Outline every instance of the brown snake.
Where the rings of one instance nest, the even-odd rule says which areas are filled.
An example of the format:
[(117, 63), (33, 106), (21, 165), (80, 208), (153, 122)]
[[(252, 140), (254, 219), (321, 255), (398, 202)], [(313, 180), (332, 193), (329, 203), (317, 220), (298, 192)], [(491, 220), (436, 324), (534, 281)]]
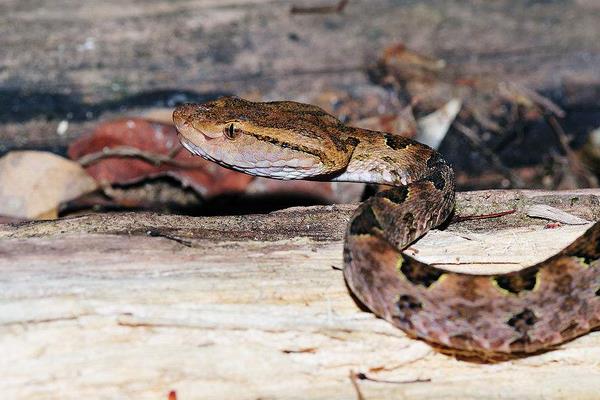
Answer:
[(307, 179), (377, 183), (394, 186), (371, 197), (356, 210), (346, 229), (344, 248), (344, 276), (353, 294), (374, 313), (412, 336), (460, 353), (482, 356), (523, 354), (544, 350), (600, 327), (600, 222), (559, 253), (537, 264), (516, 272), (492, 275), (479, 275), (451, 272), (423, 263), (400, 252), (412, 242), (447, 219), (454, 207), (455, 185), (453, 170), (435, 150), (412, 140), (392, 134), (348, 127), (319, 107), (289, 101), (258, 103), (228, 96), (205, 104), (184, 104), (175, 109), (173, 116), (182, 144), (192, 152), (227, 167), (250, 174), (281, 179)]

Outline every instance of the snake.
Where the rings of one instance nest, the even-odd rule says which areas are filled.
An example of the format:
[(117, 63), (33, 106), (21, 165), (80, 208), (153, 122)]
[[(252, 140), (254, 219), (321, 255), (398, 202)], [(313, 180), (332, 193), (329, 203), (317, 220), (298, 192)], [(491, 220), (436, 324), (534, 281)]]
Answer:
[(411, 338), (424, 340), (433, 346), (452, 352), (486, 358), (496, 356), (524, 356), (549, 350), (600, 327), (600, 221), (596, 223), (581, 236), (557, 254), (541, 262), (517, 271), (497, 274), (473, 274), (449, 271), (420, 261), (402, 251), (427, 232), (448, 220), (453, 212), (455, 200), (455, 180), (453, 168), (436, 150), (402, 135), (350, 127), (318, 106), (290, 101), (254, 102), (231, 96), (199, 104), (189, 103), (178, 105), (172, 114), (181, 144), (192, 153), (231, 169), (258, 176), (287, 180), (292, 179), (361, 182), (388, 186), (361, 203), (351, 217), (345, 230), (343, 252), (343, 275), (352, 294), (374, 314), (404, 331)]

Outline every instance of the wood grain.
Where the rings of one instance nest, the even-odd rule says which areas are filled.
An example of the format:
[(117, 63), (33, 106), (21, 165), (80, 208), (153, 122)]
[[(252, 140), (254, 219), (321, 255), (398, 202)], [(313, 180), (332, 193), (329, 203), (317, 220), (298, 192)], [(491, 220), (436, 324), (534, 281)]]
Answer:
[[(357, 381), (365, 398), (473, 399), (488, 398), (594, 398), (600, 390), (600, 334), (592, 333), (545, 354), (493, 365), (474, 364), (436, 353), (425, 343), (409, 339), (400, 331), (360, 309), (350, 297), (339, 270), (344, 226), (354, 205), (288, 209), (265, 215), (197, 218), (139, 213), (85, 215), (61, 220), (0, 226), (0, 389), (5, 398), (47, 399), (109, 398), (164, 399), (174, 389), (180, 399), (245, 399), (252, 398), (307, 399), (357, 398), (348, 376), (351, 370), (375, 379), (394, 381), (431, 380), (405, 384)], [(445, 232), (433, 231), (412, 248), (429, 261), (456, 263), (457, 254), (464, 263), (458, 268), (514, 268), (563, 247), (561, 243), (586, 230), (584, 226), (544, 229), (547, 222), (526, 217), (521, 210), (532, 204), (548, 204), (588, 220), (600, 219), (600, 190), (585, 190), (574, 192), (498, 191), (460, 193), (457, 211), (463, 215), (517, 208), (517, 213), (500, 219), (472, 221), (451, 225)], [(488, 258), (499, 264), (474, 266), (469, 262)]]

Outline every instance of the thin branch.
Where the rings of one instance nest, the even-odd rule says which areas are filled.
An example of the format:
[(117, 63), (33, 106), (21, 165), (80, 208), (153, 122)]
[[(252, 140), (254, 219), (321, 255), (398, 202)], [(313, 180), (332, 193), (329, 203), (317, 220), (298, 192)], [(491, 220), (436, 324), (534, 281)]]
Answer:
[(545, 111), (544, 114), (551, 114), (563, 118), (565, 117), (566, 113), (563, 109), (551, 100), (535, 91), (528, 88), (519, 84), (513, 82), (509, 82), (508, 85), (525, 95), (534, 103)]
[(512, 265), (519, 265), (522, 263), (516, 262), (510, 262), (492, 261), (488, 262), (484, 261), (472, 261), (468, 262), (438, 262), (430, 263), (428, 264), (433, 266), (456, 265), (507, 265), (505, 264)]
[(117, 158), (138, 158), (159, 167), (162, 164), (168, 164), (180, 168), (191, 169), (198, 168), (197, 164), (182, 162), (174, 159), (172, 155), (180, 151), (180, 148), (174, 149), (167, 155), (158, 154), (144, 151), (137, 148), (126, 146), (119, 146), (121, 147), (107, 148), (97, 152), (87, 154), (76, 161), (83, 167), (87, 167), (104, 159), (116, 157)]
[(431, 382), (431, 378), (423, 379), (417, 379), (405, 381), (385, 380), (377, 379), (369, 377), (366, 374), (362, 373), (358, 373), (356, 374), (355, 375), (356, 379), (361, 380), (366, 380), (379, 383), (398, 384), (403, 384), (420, 383)]
[(289, 13), (296, 14), (318, 14), (337, 13), (341, 13), (345, 8), (349, 1), (350, 0), (340, 0), (336, 5), (330, 6), (303, 7), (293, 5)]
[(485, 219), (496, 218), (515, 213), (517, 211), (514, 209), (510, 210), (509, 210), (501, 212), (493, 213), (478, 215), (460, 216), (456, 216), (452, 219), (451, 224), (465, 221), (470, 220), (476, 220)]
[(577, 155), (570, 146), (569, 139), (566, 133), (554, 115), (547, 115), (546, 119), (551, 128), (558, 140), (568, 160), (568, 166), (575, 178), (579, 178), (584, 185), (588, 187), (593, 187), (597, 184), (591, 176), (584, 165), (582, 163)]
[(462, 133), (464, 137), (468, 140), (471, 146), (479, 150), (484, 157), (499, 171), (508, 179), (513, 187), (523, 187), (524, 183), (521, 178), (514, 174), (511, 169), (505, 166), (497, 155), (488, 147), (481, 140), (477, 134), (471, 129), (457, 121), (453, 121), (453, 125), (458, 132)]
[(360, 375), (353, 372), (355, 371), (350, 370), (349, 377), (354, 388), (356, 392), (357, 398), (357, 400), (365, 400), (365, 398), (362, 393), (358, 384), (357, 379), (361, 379), (358, 376)]
[(178, 237), (163, 233), (157, 230), (148, 230), (146, 233), (147, 236), (154, 237), (159, 237), (174, 241), (184, 246), (188, 247), (192, 247), (192, 242), (187, 240), (182, 239)]

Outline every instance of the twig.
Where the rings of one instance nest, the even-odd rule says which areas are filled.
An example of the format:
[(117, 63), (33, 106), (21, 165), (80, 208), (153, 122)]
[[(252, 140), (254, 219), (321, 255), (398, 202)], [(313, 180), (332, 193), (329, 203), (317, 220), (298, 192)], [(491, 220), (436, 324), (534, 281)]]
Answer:
[(517, 211), (514, 209), (510, 210), (509, 210), (501, 212), (493, 213), (478, 215), (460, 216), (456, 216), (452, 219), (451, 223), (456, 223), (465, 221), (470, 220), (476, 220), (485, 219), (496, 218), (515, 213)]
[(493, 261), (489, 262), (483, 261), (472, 261), (470, 262), (437, 262), (429, 263), (429, 265), (431, 265), (435, 266), (439, 265), (443, 266), (444, 265), (508, 265), (519, 265), (522, 263), (516, 262), (507, 262)]
[(358, 384), (357, 379), (360, 379), (358, 374), (354, 373), (354, 371), (350, 370), (349, 377), (357, 395), (357, 400), (365, 400), (365, 398), (362, 393)]
[(560, 144), (568, 158), (576, 157), (574, 152), (570, 146), (568, 137), (566, 133), (558, 122), (554, 116), (550, 115), (545, 118), (552, 129), (560, 143)]
[(498, 156), (489, 148), (485, 145), (474, 131), (461, 123), (454, 120), (453, 125), (458, 132), (462, 133), (465, 138), (470, 142), (470, 145), (479, 150), (484, 157), (499, 171), (508, 179), (513, 187), (524, 187), (524, 182), (508, 168), (504, 165)]
[(180, 151), (180, 148), (174, 149), (167, 155), (158, 154), (144, 151), (137, 148), (126, 146), (119, 146), (121, 147), (107, 148), (97, 152), (87, 154), (77, 160), (82, 167), (86, 167), (99, 161), (108, 158), (116, 157), (121, 158), (138, 158), (157, 166), (164, 164), (175, 166), (179, 168), (191, 169), (198, 168), (197, 164), (186, 163), (174, 159), (172, 155)]
[(596, 185), (593, 178), (589, 174), (577, 155), (570, 146), (568, 136), (554, 115), (546, 115), (546, 119), (556, 136), (567, 158), (569, 168), (575, 177), (580, 179), (585, 186), (592, 187)]
[(156, 230), (148, 230), (146, 233), (147, 236), (154, 237), (161, 237), (170, 240), (174, 241), (184, 246), (188, 247), (192, 247), (192, 242), (187, 240), (182, 239), (178, 237), (169, 235)]
[(537, 92), (519, 84), (514, 82), (508, 82), (504, 84), (508, 86), (507, 90), (519, 93), (522, 95), (526, 96), (527, 99), (542, 109), (544, 114), (550, 114), (558, 116), (560, 118), (564, 118), (566, 112), (555, 103), (548, 98), (543, 96)]
[(336, 5), (330, 6), (303, 7), (293, 5), (289, 13), (296, 14), (316, 14), (337, 13), (341, 13), (345, 8), (349, 1), (350, 0), (340, 0)]
[(356, 375), (355, 373), (355, 378), (359, 380), (366, 380), (379, 383), (398, 384), (405, 384), (418, 383), (431, 382), (431, 378), (423, 379), (417, 379), (405, 381), (385, 380), (377, 379), (369, 377), (366, 374), (362, 373), (357, 373)]
[(310, 348), (303, 348), (296, 350), (285, 349), (280, 351), (286, 354), (293, 354), (310, 353), (314, 353), (318, 350), (317, 349), (313, 347), (308, 347)]
[(512, 82), (508, 82), (507, 85), (511, 87), (518, 92), (520, 92), (526, 96), (534, 103), (545, 111), (544, 114), (548, 114), (549, 113), (553, 115), (562, 118), (566, 115), (566, 112), (555, 103), (546, 97), (541, 95), (537, 92), (519, 84)]

